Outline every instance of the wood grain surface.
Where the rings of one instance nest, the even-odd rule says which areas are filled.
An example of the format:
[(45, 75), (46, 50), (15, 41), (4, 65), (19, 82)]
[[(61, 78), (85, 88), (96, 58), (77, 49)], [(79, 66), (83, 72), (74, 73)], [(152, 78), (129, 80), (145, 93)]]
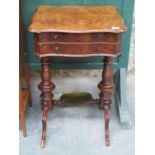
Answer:
[(109, 32), (118, 33), (126, 31), (126, 26), (125, 28), (124, 22), (119, 12), (115, 6), (39, 6), (36, 10), (36, 11), (32, 18), (32, 22), (30, 26), (29, 27), (29, 31), (32, 32), (38, 33), (43, 32), (59, 32), (76, 33), (97, 32)]

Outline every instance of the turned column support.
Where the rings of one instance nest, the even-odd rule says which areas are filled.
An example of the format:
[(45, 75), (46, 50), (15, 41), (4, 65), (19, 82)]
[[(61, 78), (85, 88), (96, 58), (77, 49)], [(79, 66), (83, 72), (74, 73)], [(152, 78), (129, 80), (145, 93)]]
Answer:
[(105, 57), (103, 61), (104, 64), (103, 69), (104, 67), (102, 74), (102, 79), (98, 86), (98, 87), (100, 90), (101, 91), (99, 95), (99, 104), (100, 108), (104, 110), (105, 126), (105, 139), (107, 147), (109, 144), (110, 146), (109, 129), (110, 112), (110, 105), (112, 100), (113, 94), (113, 88), (114, 90), (113, 81), (113, 74), (112, 70), (113, 58), (111, 57)]
[(51, 67), (50, 59), (47, 57), (41, 59), (41, 80), (42, 80), (40, 84), (39, 83), (39, 88), (41, 91), (41, 96), (40, 94), (42, 109), (42, 133), (41, 144), (41, 148), (44, 148), (45, 144), (46, 132), (46, 123), (48, 111), (52, 110), (53, 108), (53, 96), (52, 91), (55, 87), (55, 86), (51, 81), (52, 73), (51, 75), (51, 70), (50, 65)]

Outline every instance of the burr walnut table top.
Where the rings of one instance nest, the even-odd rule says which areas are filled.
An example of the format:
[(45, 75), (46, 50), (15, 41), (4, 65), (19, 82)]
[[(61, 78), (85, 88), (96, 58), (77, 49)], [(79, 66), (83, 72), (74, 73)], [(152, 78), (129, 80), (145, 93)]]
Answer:
[(34, 33), (49, 32), (61, 32), (74, 33), (78, 33), (103, 32), (109, 32), (118, 33), (126, 31), (126, 26), (125, 28), (124, 22), (116, 7), (114, 6), (39, 6), (36, 11), (32, 18), (32, 23), (29, 28), (29, 31)]

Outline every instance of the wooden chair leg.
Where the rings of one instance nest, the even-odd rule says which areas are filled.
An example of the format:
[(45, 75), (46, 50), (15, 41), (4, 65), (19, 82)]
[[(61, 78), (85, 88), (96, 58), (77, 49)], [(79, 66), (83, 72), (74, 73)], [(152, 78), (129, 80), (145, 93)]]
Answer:
[(21, 122), (21, 126), (24, 138), (25, 137), (27, 136), (26, 126), (25, 122), (25, 118), (24, 113), (21, 113), (20, 116)]
[[(21, 76), (19, 76), (19, 114), (21, 125), (23, 136), (26, 137), (27, 136), (26, 127), (25, 121), (24, 110), (23, 96), (21, 84), (21, 79), (20, 78)], [(19, 74), (21, 75), (21, 73)]]
[(27, 88), (29, 92), (29, 106), (32, 107), (32, 100), (31, 96), (30, 83), (30, 74), (28, 64), (26, 64), (25, 67), (25, 75), (27, 86)]

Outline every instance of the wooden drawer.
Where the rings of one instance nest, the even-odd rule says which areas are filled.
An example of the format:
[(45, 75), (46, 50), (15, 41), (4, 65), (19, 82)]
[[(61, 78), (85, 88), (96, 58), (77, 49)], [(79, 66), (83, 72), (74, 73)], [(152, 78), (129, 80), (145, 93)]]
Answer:
[(48, 54), (65, 55), (80, 55), (82, 56), (84, 54), (92, 54), (97, 55), (101, 54), (110, 55), (119, 55), (120, 49), (120, 43), (111, 43), (107, 44), (95, 43), (96, 44), (90, 43), (86, 43), (82, 44), (78, 43), (79, 44), (72, 43), (74, 44), (58, 43), (35, 43), (36, 51), (36, 53), (43, 54)]
[(35, 40), (35, 41), (42, 42), (116, 42), (120, 41), (120, 34), (110, 33), (80, 33), (77, 34), (73, 33), (75, 34), (69, 33), (42, 33), (38, 34), (34, 34)]

